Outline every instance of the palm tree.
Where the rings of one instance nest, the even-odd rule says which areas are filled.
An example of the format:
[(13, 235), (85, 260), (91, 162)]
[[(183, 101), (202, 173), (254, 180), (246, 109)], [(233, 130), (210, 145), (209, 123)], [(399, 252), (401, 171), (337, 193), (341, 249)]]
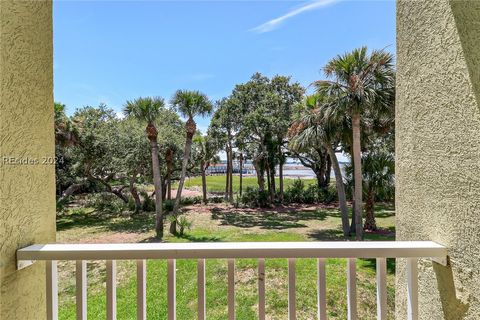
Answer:
[[(185, 179), (187, 167), (190, 156), (192, 141), (194, 135), (196, 131), (196, 124), (194, 120), (194, 116), (204, 116), (210, 114), (213, 108), (212, 104), (206, 95), (198, 91), (178, 90), (171, 99), (171, 104), (183, 117), (188, 118), (185, 126), (186, 134), (185, 150), (183, 158), (181, 175), (179, 183), (174, 207), (173, 211), (173, 215), (177, 215), (181, 199), (181, 195)], [(171, 223), (170, 232), (175, 235), (176, 232), (176, 223)]]
[(144, 98), (138, 98), (132, 101), (127, 101), (124, 107), (124, 113), (126, 116), (130, 116), (147, 123), (146, 130), (146, 135), (150, 142), (152, 161), (153, 176), (155, 192), (155, 210), (156, 214), (155, 229), (157, 238), (161, 239), (163, 236), (163, 222), (162, 199), (162, 188), (158, 150), (158, 144), (157, 140), (158, 132), (155, 123), (165, 106), (163, 98), (157, 98), (148, 97)]
[(365, 214), (366, 212), (364, 229), (373, 231), (377, 230), (374, 212), (375, 199), (378, 195), (390, 193), (389, 191), (393, 190), (394, 186), (394, 158), (392, 154), (380, 151), (370, 152), (362, 157), (363, 169), (363, 175), (366, 200), (365, 209)]
[(348, 210), (345, 189), (341, 170), (336, 153), (336, 146), (340, 138), (343, 133), (341, 120), (328, 113), (325, 113), (326, 107), (325, 101), (327, 97), (318, 95), (308, 96), (298, 118), (291, 127), (289, 133), (292, 138), (291, 145), (293, 149), (300, 149), (320, 144), (325, 148), (331, 160), (334, 171), (337, 191), (342, 222), (342, 228), (345, 237), (349, 237), (349, 225)]
[(357, 240), (361, 240), (363, 236), (362, 215), (362, 179), (361, 156), (361, 119), (363, 114), (369, 110), (381, 109), (391, 104), (391, 97), (394, 87), (394, 78), (393, 55), (382, 50), (375, 50), (368, 54), (366, 46), (333, 58), (324, 68), (325, 75), (329, 78), (333, 78), (333, 81), (325, 80), (314, 82), (318, 92), (329, 96), (335, 102), (331, 104), (331, 112), (345, 114), (351, 118), (352, 126), (352, 154), (354, 170), (354, 212), (356, 223), (355, 228)]
[(202, 180), (202, 189), (203, 203), (207, 205), (207, 194), (206, 175), (206, 171), (211, 164), (218, 163), (220, 160), (217, 154), (218, 150), (214, 140), (210, 136), (195, 135), (193, 139), (194, 145), (194, 156), (197, 163), (198, 163), (201, 174)]

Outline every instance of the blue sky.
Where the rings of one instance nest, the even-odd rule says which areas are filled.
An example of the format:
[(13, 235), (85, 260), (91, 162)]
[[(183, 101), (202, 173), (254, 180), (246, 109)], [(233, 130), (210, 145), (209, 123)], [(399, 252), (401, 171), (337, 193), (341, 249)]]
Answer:
[[(390, 52), (395, 52), (395, 1), (355, 1), (319, 0), (315, 1), (146, 1), (142, 2), (112, 1), (54, 1), (54, 90), (55, 100), (66, 104), (68, 113), (72, 113), (76, 108), (88, 105), (96, 106), (102, 102), (119, 112), (126, 100), (142, 96), (162, 96), (168, 101), (176, 89), (194, 89), (203, 91), (214, 100), (228, 95), (235, 84), (247, 81), (254, 72), (258, 71), (270, 76), (277, 74), (288, 75), (305, 86), (322, 77), (321, 68), (331, 57), (365, 44), (371, 48), (387, 48)], [(208, 125), (208, 119), (198, 119), (198, 127), (204, 131)]]

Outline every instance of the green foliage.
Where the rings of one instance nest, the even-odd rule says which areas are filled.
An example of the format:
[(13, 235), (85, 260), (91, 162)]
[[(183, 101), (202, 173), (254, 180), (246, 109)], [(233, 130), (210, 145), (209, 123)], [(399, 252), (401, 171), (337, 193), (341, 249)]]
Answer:
[(296, 179), (286, 190), (284, 194), (284, 204), (291, 204), (298, 203), (309, 204), (326, 203), (330, 203), (337, 200), (336, 190), (332, 185), (325, 189), (321, 188), (314, 184), (310, 184), (306, 185), (302, 179)]
[(165, 200), (163, 203), (163, 209), (167, 212), (171, 212), (173, 210), (174, 206), (174, 200)]
[(73, 208), (70, 210), (70, 214), (75, 215), (84, 216), (86, 213), (86, 209), (82, 207), (77, 207), (79, 208)]
[(284, 201), (287, 203), (303, 203), (304, 196), (305, 186), (304, 182), (300, 179), (296, 179), (292, 185), (287, 188), (284, 195)]
[(186, 197), (181, 199), (181, 204), (185, 206), (196, 204), (198, 204), (202, 203), (202, 197), (200, 196), (197, 196), (193, 197)]
[(133, 117), (141, 121), (144, 121), (148, 123), (152, 123), (157, 120), (161, 112), (165, 107), (165, 103), (163, 98), (157, 97), (154, 98), (150, 97), (141, 97), (131, 101), (127, 101), (125, 105), (123, 110), (125, 115), (128, 116)]
[(187, 217), (186, 217), (182, 215), (177, 220), (177, 224), (179, 227), (179, 234), (180, 236), (184, 235), (185, 229), (188, 230), (190, 230), (193, 224), (192, 221), (188, 220)]
[(126, 205), (123, 201), (113, 194), (107, 193), (102, 192), (102, 193), (91, 194), (87, 197), (86, 204), (87, 206), (92, 207), (97, 211), (101, 213), (114, 214), (121, 214), (124, 210), (128, 209), (128, 205)]
[(59, 199), (56, 203), (56, 212), (59, 213), (65, 213), (67, 209), (67, 205), (69, 204), (72, 199), (72, 197), (66, 197)]
[(183, 116), (187, 118), (193, 118), (196, 116), (202, 116), (209, 115), (214, 107), (206, 95), (198, 91), (182, 90), (177, 90), (173, 96), (170, 102), (173, 108)]
[(269, 196), (268, 191), (262, 190), (264, 191), (257, 189), (259, 188), (251, 187), (247, 187), (240, 198), (240, 202), (245, 205), (251, 207), (265, 207), (269, 206)]
[(154, 198), (149, 197), (147, 193), (143, 191), (139, 193), (143, 199), (142, 208), (143, 211), (147, 212), (151, 212), (155, 211), (155, 203), (153, 199)]

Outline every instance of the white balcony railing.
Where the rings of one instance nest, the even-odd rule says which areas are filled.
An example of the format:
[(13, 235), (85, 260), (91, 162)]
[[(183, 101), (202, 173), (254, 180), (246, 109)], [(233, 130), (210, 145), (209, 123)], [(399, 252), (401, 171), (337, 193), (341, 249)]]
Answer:
[(198, 259), (198, 319), (206, 320), (205, 259), (228, 259), (228, 320), (235, 319), (235, 259), (246, 258), (258, 258), (258, 315), (260, 320), (265, 320), (265, 258), (288, 258), (288, 319), (296, 319), (295, 274), (295, 258), (316, 258), (318, 262), (318, 319), (322, 320), (326, 319), (326, 281), (325, 258), (347, 258), (347, 287), (348, 319), (352, 320), (357, 319), (356, 284), (356, 258), (376, 258), (377, 282), (377, 319), (387, 319), (386, 258), (407, 258), (408, 320), (417, 319), (418, 309), (418, 275), (417, 262), (419, 258), (430, 258), (446, 262), (447, 251), (445, 247), (432, 241), (397, 242), (252, 242), (230, 243), (169, 243), (135, 244), (57, 244), (33, 245), (17, 251), (17, 261), (19, 266), (26, 265), (31, 261), (40, 260), (46, 261), (47, 319), (58, 319), (57, 260), (76, 260), (76, 289), (77, 319), (86, 319), (86, 308), (87, 304), (86, 293), (86, 260), (106, 260), (107, 272), (107, 319), (116, 319), (116, 260), (137, 260), (137, 319), (146, 319), (146, 259), (167, 259), (168, 280), (167, 291), (168, 303), (168, 320), (176, 319), (176, 259)]

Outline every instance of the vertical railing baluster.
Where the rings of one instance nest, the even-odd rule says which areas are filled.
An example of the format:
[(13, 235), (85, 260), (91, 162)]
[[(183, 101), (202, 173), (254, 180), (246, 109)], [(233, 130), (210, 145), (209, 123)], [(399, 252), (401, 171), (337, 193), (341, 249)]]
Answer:
[(235, 260), (233, 259), (228, 259), (228, 319), (231, 320), (235, 320)]
[(76, 263), (76, 320), (87, 320), (87, 287), (86, 260), (77, 260)]
[(46, 299), (47, 307), (46, 305), (47, 313), (47, 320), (58, 320), (58, 280), (57, 265), (57, 261), (52, 260), (50, 261), (46, 261)]
[(317, 294), (318, 294), (317, 299), (317, 315), (319, 320), (326, 320), (326, 314), (327, 316), (326, 309), (327, 304), (326, 301), (326, 275), (325, 262), (325, 258), (318, 258), (317, 275), (317, 281), (318, 281), (317, 285), (318, 289)]
[(347, 316), (348, 320), (357, 320), (357, 312), (356, 289), (356, 258), (348, 258), (347, 261), (347, 298), (348, 314)]
[(168, 285), (167, 291), (168, 291), (167, 295), (168, 305), (168, 320), (175, 320), (176, 318), (176, 260), (172, 259), (168, 259), (167, 261)]
[(106, 263), (107, 279), (106, 277), (107, 297), (107, 320), (116, 320), (116, 260), (107, 260)]
[(291, 320), (295, 320), (296, 318), (296, 262), (295, 258), (289, 258), (288, 261), (288, 319)]
[(377, 320), (387, 320), (387, 295), (386, 272), (386, 258), (376, 258), (376, 267), (377, 289)]
[(259, 297), (258, 304), (259, 302), (258, 308), (259, 320), (265, 320), (265, 259), (259, 259), (258, 262), (258, 293)]
[(407, 258), (407, 288), (408, 292), (407, 299), (408, 297), (407, 304), (407, 320), (417, 320), (418, 318), (418, 258)]
[(146, 320), (146, 260), (136, 260), (137, 268), (137, 320)]
[(198, 301), (198, 320), (206, 320), (206, 295), (205, 266), (205, 259), (198, 259), (197, 266), (197, 279)]

